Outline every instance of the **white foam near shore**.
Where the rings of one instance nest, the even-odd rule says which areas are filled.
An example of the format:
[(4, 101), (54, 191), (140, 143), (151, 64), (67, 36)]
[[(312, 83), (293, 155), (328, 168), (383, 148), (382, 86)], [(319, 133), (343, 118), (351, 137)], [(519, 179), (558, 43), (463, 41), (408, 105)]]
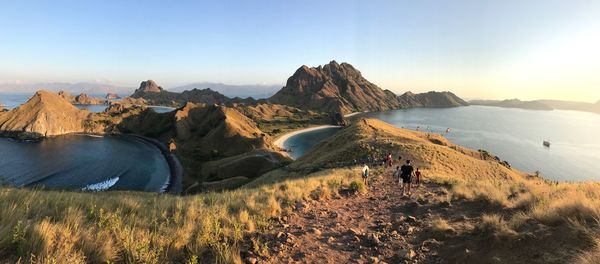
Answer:
[(285, 134), (275, 140), (274, 144), (278, 147), (282, 149), (285, 149), (284, 144), (290, 137), (300, 134), (312, 131), (320, 130), (330, 128), (340, 127), (341, 126), (327, 125), (323, 125), (321, 126), (312, 127), (308, 128), (294, 131)]
[(120, 178), (119, 177), (115, 177), (98, 183), (87, 185), (86, 187), (82, 188), (82, 191), (101, 191), (106, 190), (113, 186), (118, 182)]

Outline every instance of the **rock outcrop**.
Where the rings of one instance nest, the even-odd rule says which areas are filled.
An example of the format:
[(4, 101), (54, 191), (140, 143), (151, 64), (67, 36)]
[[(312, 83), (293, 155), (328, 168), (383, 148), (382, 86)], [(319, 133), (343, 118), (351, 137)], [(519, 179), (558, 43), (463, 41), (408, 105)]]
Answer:
[(365, 79), (360, 72), (351, 65), (346, 63), (339, 64), (332, 60), (330, 63), (323, 66), (315, 67), (301, 66), (287, 81), (287, 85), (269, 99), (270, 102), (306, 109), (329, 112), (340, 112), (345, 114), (354, 112), (371, 111), (381, 111), (395, 109), (400, 106), (396, 95), (392, 91), (382, 89)]
[(80, 110), (73, 106), (69, 101), (55, 93), (47, 91), (38, 91), (24, 104), (7, 112), (0, 115), (0, 134), (6, 136), (17, 137), (23, 139), (30, 139), (43, 137), (54, 136), (84, 131), (84, 122), (89, 114), (89, 112)]
[(60, 97), (68, 101), (73, 104), (88, 105), (92, 105), (105, 104), (106, 100), (100, 98), (96, 98), (88, 95), (86, 93), (82, 93), (76, 96), (71, 95), (69, 92), (65, 91), (59, 91), (58, 94)]
[(74, 97), (72, 102), (73, 104), (90, 105), (94, 105), (105, 104), (106, 102), (106, 100), (98, 98), (93, 97), (88, 95), (84, 93), (82, 93)]
[(108, 93), (105, 97), (106, 100), (114, 100), (121, 99), (121, 98), (118, 94), (112, 93)]
[(139, 95), (137, 96), (133, 96), (136, 97), (140, 97), (145, 94), (148, 93), (159, 93), (163, 91), (164, 91), (162, 87), (158, 85), (155, 81), (151, 80), (146, 80), (148, 81), (143, 81), (140, 83), (140, 87), (134, 91), (134, 95)]
[(417, 108), (421, 107), (434, 108), (441, 108), (452, 107), (465, 106), (469, 105), (468, 103), (454, 94), (450, 92), (439, 92), (432, 91), (425, 93), (415, 94), (411, 92), (407, 92), (402, 95), (398, 97), (400, 108)]

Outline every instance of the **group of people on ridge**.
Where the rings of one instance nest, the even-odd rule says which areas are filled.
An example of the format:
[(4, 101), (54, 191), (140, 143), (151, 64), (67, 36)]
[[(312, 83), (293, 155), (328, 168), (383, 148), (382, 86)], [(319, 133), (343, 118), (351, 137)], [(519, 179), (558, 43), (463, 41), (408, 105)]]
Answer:
[[(402, 184), (402, 195), (404, 196), (406, 191), (409, 197), (411, 194), (411, 186), (414, 175), (415, 183), (418, 186), (420, 186), (421, 177), (421, 173), (418, 167), (415, 171), (415, 169), (412, 165), (410, 160), (406, 160), (404, 165), (400, 166), (398, 165), (394, 171), (392, 175), (397, 183), (398, 184)], [(368, 186), (369, 168), (367, 164), (363, 162), (362, 174), (362, 178), (364, 183), (367, 188)], [(390, 152), (382, 161), (382, 165), (386, 168), (393, 168), (393, 160), (392, 155)], [(402, 163), (402, 158), (400, 155), (397, 162)]]

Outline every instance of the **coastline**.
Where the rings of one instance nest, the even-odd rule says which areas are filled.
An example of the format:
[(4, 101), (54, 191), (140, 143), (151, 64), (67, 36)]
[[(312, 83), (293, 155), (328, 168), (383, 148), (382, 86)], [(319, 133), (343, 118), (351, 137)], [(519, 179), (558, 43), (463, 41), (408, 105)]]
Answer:
[(169, 167), (170, 175), (167, 183), (165, 188), (160, 192), (163, 193), (178, 194), (182, 193), (182, 188), (183, 168), (181, 164), (175, 155), (169, 151), (169, 150), (164, 144), (159, 141), (155, 139), (133, 134), (125, 134), (125, 135), (134, 137), (145, 141), (153, 145), (158, 148), (161, 153), (164, 157)]
[(348, 118), (359, 114), (368, 113), (368, 111), (365, 111), (361, 112), (355, 112), (344, 115), (344, 118)]
[(313, 131), (329, 128), (340, 127), (342, 126), (328, 125), (322, 125), (320, 126), (316, 126), (302, 129), (289, 132), (280, 136), (274, 141), (274, 145), (282, 149), (285, 149), (284, 144), (290, 137), (303, 133)]

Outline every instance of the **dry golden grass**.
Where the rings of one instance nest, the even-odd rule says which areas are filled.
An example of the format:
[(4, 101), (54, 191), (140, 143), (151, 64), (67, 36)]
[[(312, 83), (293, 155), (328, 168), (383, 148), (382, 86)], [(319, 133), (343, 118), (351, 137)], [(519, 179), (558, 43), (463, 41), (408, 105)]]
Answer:
[[(530, 220), (549, 226), (562, 226), (564, 230), (576, 237), (581, 236), (580, 245), (574, 245), (582, 249), (582, 253), (577, 256), (573, 256), (576, 263), (597, 263), (600, 258), (600, 244), (597, 238), (600, 233), (600, 184), (591, 182), (581, 183), (553, 183), (537, 178), (528, 178), (523, 177), (507, 181), (500, 181), (492, 179), (471, 179), (465, 178), (454, 182), (451, 188), (452, 199), (464, 199), (483, 202), (496, 207), (498, 212), (509, 212), (510, 217), (505, 218), (498, 214), (483, 215), (475, 231), (480, 232), (490, 232), (502, 238), (509, 239), (518, 239), (518, 229)], [(588, 241), (596, 241), (596, 247), (587, 248)]]
[[(276, 216), (296, 201), (313, 198), (322, 199), (334, 194), (340, 186), (357, 178), (360, 173), (347, 169), (323, 172), (275, 183), (222, 192), (214, 192), (182, 197), (144, 193), (122, 192), (85, 193), (6, 188), (0, 189), (0, 258), (12, 261), (22, 260), (26, 262), (47, 263), (125, 262), (131, 263), (199, 262), (234, 263), (239, 262), (239, 249), (245, 234), (256, 231), (265, 231), (271, 217)], [(255, 247), (264, 247), (260, 241), (254, 241)], [(270, 177), (279, 176), (277, 172), (273, 172)], [(315, 191), (320, 194), (314, 198)]]
[(444, 219), (440, 218), (436, 218), (431, 221), (431, 227), (434, 232), (444, 233), (449, 232), (453, 232), (456, 230)]

